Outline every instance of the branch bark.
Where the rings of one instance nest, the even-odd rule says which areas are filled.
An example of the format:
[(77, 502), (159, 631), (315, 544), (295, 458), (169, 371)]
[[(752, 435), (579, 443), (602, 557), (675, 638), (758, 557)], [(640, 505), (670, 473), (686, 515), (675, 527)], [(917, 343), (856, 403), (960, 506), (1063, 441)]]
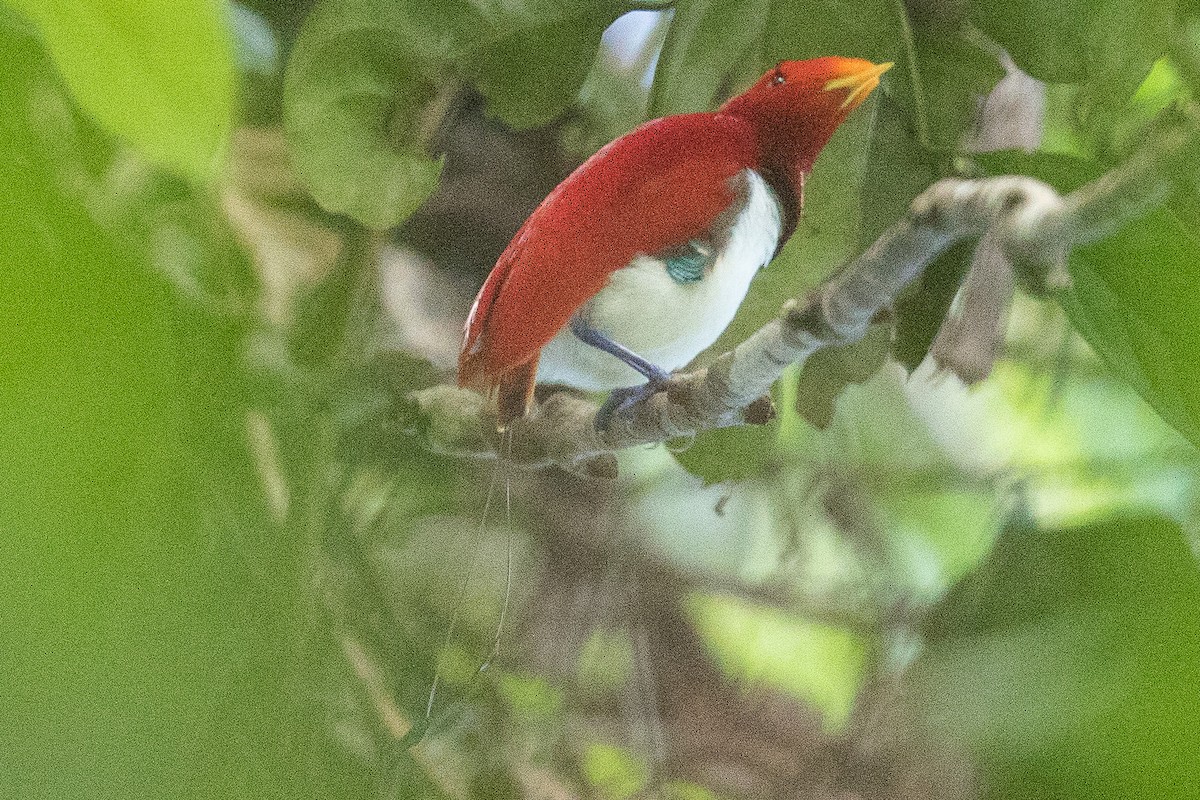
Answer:
[(746, 410), (763, 396), (788, 365), (805, 361), (817, 349), (854, 342), (863, 336), (873, 318), (942, 251), (959, 240), (989, 236), (1016, 268), (1052, 290), (1069, 286), (1066, 264), (1070, 248), (1100, 240), (1167, 199), (1183, 164), (1193, 168), (1200, 145), (1200, 114), (1190, 108), (1170, 113), (1144, 145), (1121, 166), (1065, 197), (1038, 180), (1022, 176), (940, 180), (916, 198), (905, 215), (817, 292), (805, 300), (788, 300), (779, 316), (706, 368), (675, 375), (667, 389), (633, 406), (602, 431), (595, 430), (596, 404), (571, 392), (557, 392), (509, 427), (511, 441), (502, 443), (484, 398), (473, 392), (442, 385), (410, 395), (407, 427), (434, 451), (461, 457), (494, 458), (503, 451), (507, 460), (530, 467), (553, 465), (602, 475), (616, 471), (611, 453), (633, 445), (661, 442), (709, 429), (747, 423)]

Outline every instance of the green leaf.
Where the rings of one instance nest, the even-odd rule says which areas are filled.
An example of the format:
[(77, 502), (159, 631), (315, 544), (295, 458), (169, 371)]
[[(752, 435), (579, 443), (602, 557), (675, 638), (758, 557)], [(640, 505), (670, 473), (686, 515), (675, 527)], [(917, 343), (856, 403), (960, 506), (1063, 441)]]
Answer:
[(1091, 87), (1090, 99), (1094, 106), (1092, 118), (1104, 125), (1105, 115), (1125, 102), (1149, 71), (1155, 59), (1164, 54), (1171, 39), (1176, 2), (1172, 0), (1107, 0), (1097, 3), (1086, 0), (1020, 0), (1004, 3), (974, 0), (969, 11), (971, 20), (1004, 47), (1023, 70), (1044, 81), (1066, 83), (1088, 83)]
[(884, 363), (890, 347), (891, 327), (886, 325), (873, 325), (861, 340), (839, 347), (826, 347), (813, 354), (803, 365), (796, 386), (796, 412), (816, 428), (823, 429), (829, 426), (834, 416), (836, 399), (847, 385), (862, 383), (871, 377)]
[(560, 115), (574, 103), (596, 57), (604, 30), (621, 12), (620, 7), (609, 3), (596, 3), (579, 0), (522, 0), (503, 4), (503, 11), (487, 20), (488, 29), (470, 60), (469, 73), (475, 85), (488, 101), (488, 112), (515, 129), (523, 129), (545, 125)]
[(1200, 708), (1195, 701), (1195, 688), (1200, 680), (1200, 633), (1193, 621), (1200, 602), (1200, 572), (1179, 528), (1164, 519), (1145, 517), (1109, 520), (1085, 527), (1045, 531), (1024, 520), (1009, 526), (986, 563), (951, 592), (934, 613), (925, 629), (931, 645), (913, 669), (909, 690), (927, 723), (949, 741), (969, 747), (983, 764), (984, 797), (1018, 800), (1049, 797), (1086, 798), (1180, 796), (1180, 788), (1195, 784), (1195, 753), (1200, 751)]
[(1086, 80), (1089, 72), (1086, 56), (1089, 31), (1096, 4), (1090, 0), (1018, 0), (999, 4), (986, 0), (973, 0), (969, 6), (969, 14), (972, 21), (1007, 50), (1022, 70), (1043, 81), (1068, 83)]
[[(870, 216), (864, 219), (860, 231), (859, 248), (865, 248), (906, 211), (913, 198), (945, 173), (947, 165), (936, 158), (917, 141), (914, 125), (909, 122), (913, 108), (906, 109), (899, 98), (884, 94), (879, 101), (863, 193), (864, 208), (870, 209)], [(895, 358), (911, 371), (925, 358), (969, 267), (974, 245), (965, 244), (948, 249), (927, 266), (922, 275), (902, 292), (895, 306), (896, 340), (893, 345)]]
[(761, 64), (766, 65), (785, 59), (800, 59), (831, 55), (858, 57), (877, 62), (895, 60), (897, 44), (901, 39), (899, 12), (900, 4), (892, 0), (865, 0), (861, 3), (841, 0), (772, 0), (768, 19), (765, 26)]
[(736, 0), (730, 3), (719, 0), (684, 0), (676, 4), (666, 39), (657, 63), (649, 107), (650, 117), (707, 110), (712, 107), (715, 96), (736, 65), (758, 40), (765, 23), (770, 0)]
[(649, 780), (649, 771), (647, 765), (626, 749), (606, 744), (593, 744), (588, 746), (584, 753), (581, 766), (588, 783), (597, 790), (599, 796), (608, 800), (625, 800), (634, 796), (643, 790)]
[(305, 22), (288, 64), (284, 92), (285, 126), (294, 163), (318, 203), (328, 211), (351, 216), (368, 227), (382, 229), (395, 226), (412, 214), (437, 187), (443, 161), (429, 156), (426, 148), (433, 121), (425, 118), (429, 104), (445, 86), (441, 65), (452, 61), (460, 51), (465, 30), (478, 21), (478, 14), (465, 4), (447, 3), (440, 14), (418, 2), (400, 4), (371, 0), (325, 0)]
[(916, 61), (922, 86), (924, 107), (918, 110), (924, 117), (930, 144), (933, 148), (952, 151), (960, 148), (965, 136), (977, 119), (980, 99), (986, 96), (1005, 75), (1005, 71), (994, 53), (984, 49), (962, 28), (947, 30), (927, 30), (919, 28), (915, 33)]
[(106, 129), (121, 137), (154, 161), (200, 183), (214, 177), (231, 128), (234, 100), (234, 72), (231, 40), (224, 6), (214, 0), (178, 0), (146, 2), (135, 0), (8, 0), (35, 23), (61, 75), (79, 105)]
[(778, 424), (768, 424), (715, 429), (700, 433), (685, 449), (671, 451), (677, 462), (692, 474), (702, 479), (706, 486), (729, 481), (737, 481), (763, 475), (765, 470), (777, 460), (776, 440), (778, 436)]
[(892, 353), (895, 359), (910, 371), (915, 370), (928, 354), (933, 342), (942, 326), (952, 303), (971, 265), (975, 247), (973, 241), (956, 244), (936, 258), (898, 299), (895, 308), (896, 322), (895, 341), (892, 346)]
[(1200, 447), (1200, 387), (1194, 377), (1200, 374), (1200, 297), (1195, 290), (1200, 277), (1200, 238), (1194, 225), (1187, 225), (1172, 208), (1158, 209), (1107, 240), (1076, 251), (1071, 258), (1072, 291), (1062, 301), (1073, 323), (1114, 372), (1132, 385), (1168, 423)]

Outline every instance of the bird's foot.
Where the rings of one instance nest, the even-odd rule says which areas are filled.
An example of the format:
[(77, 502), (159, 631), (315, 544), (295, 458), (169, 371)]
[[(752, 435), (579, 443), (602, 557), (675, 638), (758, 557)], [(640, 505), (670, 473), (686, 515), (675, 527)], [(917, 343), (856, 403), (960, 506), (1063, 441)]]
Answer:
[(670, 376), (663, 371), (658, 374), (651, 376), (647, 383), (637, 386), (620, 388), (612, 390), (606, 400), (597, 413), (595, 419), (595, 430), (600, 431), (607, 429), (614, 416), (621, 414), (639, 402), (666, 388), (670, 380)]

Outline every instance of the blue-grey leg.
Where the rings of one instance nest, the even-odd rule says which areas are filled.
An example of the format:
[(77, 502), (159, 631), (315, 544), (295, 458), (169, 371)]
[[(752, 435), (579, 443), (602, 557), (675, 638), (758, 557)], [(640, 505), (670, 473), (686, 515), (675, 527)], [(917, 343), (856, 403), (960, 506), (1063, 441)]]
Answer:
[(634, 404), (664, 388), (669, 381), (669, 376), (667, 372), (591, 327), (581, 318), (577, 316), (571, 320), (570, 327), (573, 334), (584, 343), (615, 356), (647, 378), (647, 383), (640, 386), (620, 388), (612, 391), (598, 413), (596, 419), (596, 429), (601, 430), (605, 429), (613, 415), (620, 413)]

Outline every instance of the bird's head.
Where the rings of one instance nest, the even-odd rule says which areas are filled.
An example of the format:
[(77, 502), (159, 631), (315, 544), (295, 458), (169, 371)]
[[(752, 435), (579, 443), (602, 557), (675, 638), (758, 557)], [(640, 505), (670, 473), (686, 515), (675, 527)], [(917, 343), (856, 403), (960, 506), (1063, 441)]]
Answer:
[(879, 84), (881, 76), (893, 63), (875, 64), (862, 59), (831, 56), (799, 61), (784, 61), (765, 73), (754, 85), (722, 106), (721, 112), (742, 118), (753, 124), (758, 134), (764, 166), (784, 170), (795, 179), (800, 177), (794, 173), (807, 173), (836, 128)]

